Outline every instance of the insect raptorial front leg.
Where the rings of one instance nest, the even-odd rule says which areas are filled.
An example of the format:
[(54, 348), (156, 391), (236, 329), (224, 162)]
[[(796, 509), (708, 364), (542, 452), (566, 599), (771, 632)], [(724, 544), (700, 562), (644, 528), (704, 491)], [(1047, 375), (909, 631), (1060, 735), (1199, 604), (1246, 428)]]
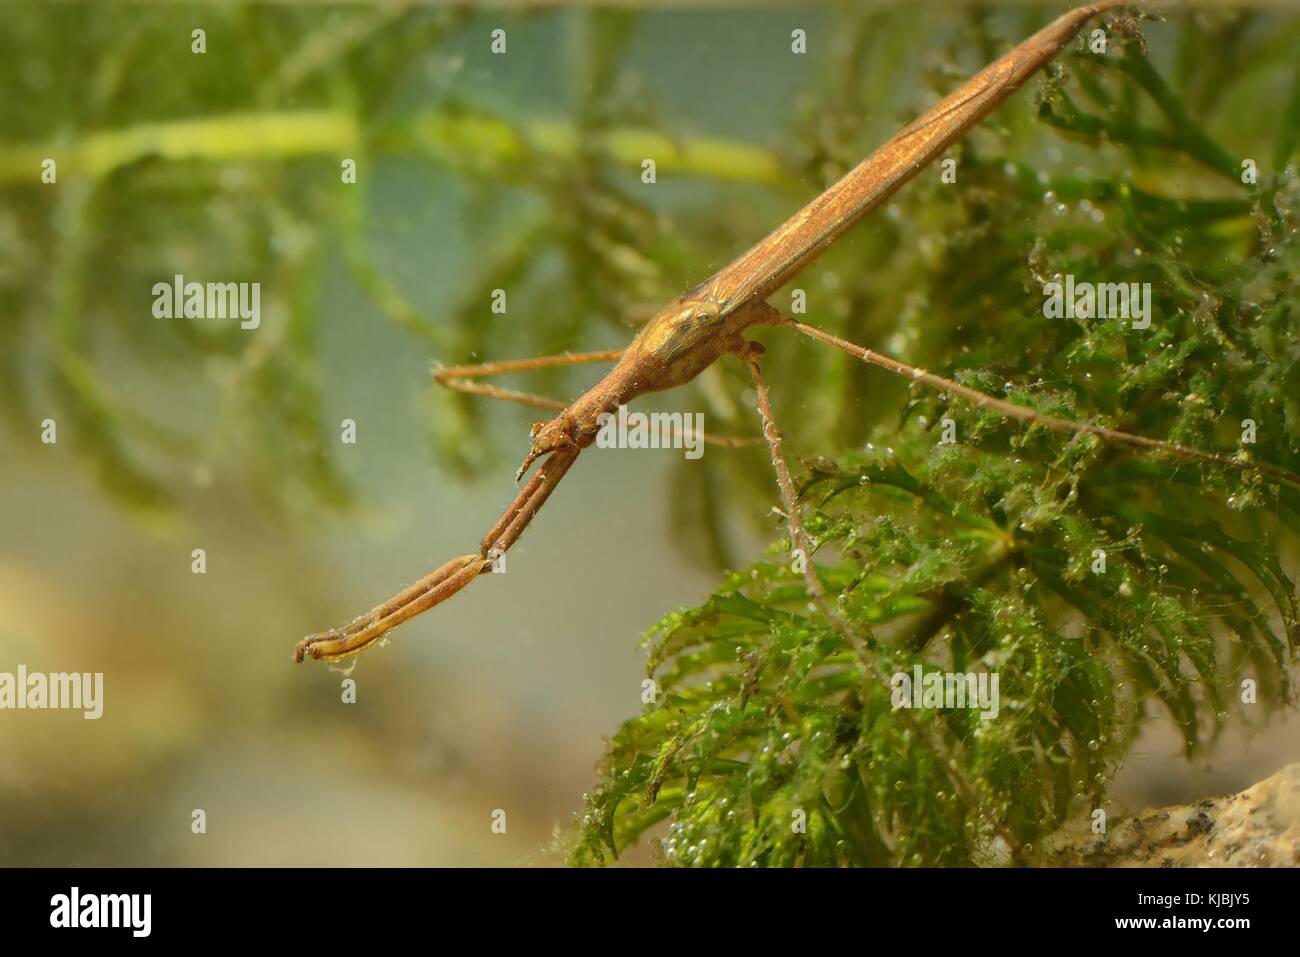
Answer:
[(361, 654), (394, 627), (450, 598), (481, 574), (491, 571), (496, 560), (517, 541), (577, 457), (579, 449), (556, 452), (535, 473), (482, 541), (478, 552), (453, 559), (344, 628), (309, 636), (295, 645), (295, 661), (302, 662), (306, 656), (325, 661), (343, 660)]
[(295, 645), (295, 661), (302, 662), (306, 656), (325, 661), (339, 661), (360, 654), (395, 626), (449, 598), (475, 577), (491, 567), (491, 561), (480, 555), (471, 554), (455, 558), (343, 628), (308, 636)]

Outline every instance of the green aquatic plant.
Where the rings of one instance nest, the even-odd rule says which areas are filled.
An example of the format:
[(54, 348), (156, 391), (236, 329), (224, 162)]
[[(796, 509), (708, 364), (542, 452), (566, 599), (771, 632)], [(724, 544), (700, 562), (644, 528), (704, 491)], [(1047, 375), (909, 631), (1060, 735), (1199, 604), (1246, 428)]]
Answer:
[[(651, 834), (660, 859), (676, 866), (964, 865), (1039, 861), (1038, 851), (1071, 818), (1107, 808), (1107, 787), (1141, 727), (1158, 709), (1174, 720), (1189, 756), (1201, 752), (1230, 719), (1258, 725), (1271, 707), (1292, 703), (1297, 597), (1281, 557), (1294, 548), (1300, 498), (1293, 486), (1229, 470), (1156, 461), (1085, 438), (1067, 438), (926, 389), (892, 390), (885, 378), (838, 356), (832, 379), (861, 396), (845, 405), (893, 409), (898, 419), (874, 425), (864, 447), (806, 459), (797, 492), (834, 615), (870, 628), (865, 667), (837, 624), (810, 601), (791, 540), (778, 538), (765, 559), (729, 575), (702, 606), (673, 613), (646, 634), (648, 703), (615, 733), (568, 850), (574, 864), (603, 863)], [(850, 339), (882, 343), (905, 360), (1046, 414), (1096, 422), (1295, 467), (1300, 453), (1300, 287), (1295, 154), (1300, 73), (1278, 43), (1229, 18), (1214, 29), (1186, 23), (1172, 77), (1154, 65), (1134, 24), (1101, 55), (1082, 45), (1029, 97), (994, 114), (1002, 133), (970, 139), (960, 150), (961, 190), (935, 185), (905, 198), (855, 256), (885, 281), (830, 311)], [(1044, 290), (1068, 277), (1121, 277), (1153, 289), (1152, 323), (1050, 316)], [(997, 713), (918, 696), (912, 682), (929, 673), (999, 677)], [(1269, 97), (1288, 103), (1268, 128), (1234, 121), (1230, 106)], [(1206, 86), (1188, 65), (1211, 48), (1243, 66)], [(1068, 137), (1025, 152), (1014, 133), (1033, 120)], [(824, 407), (828, 390), (787, 367), (772, 380), (800, 383), (804, 403)], [(1296, 23), (1281, 30), (1293, 49)]]
[[(667, 265), (691, 261), (728, 235), (713, 228), (686, 240), (689, 215), (667, 218), (614, 182), (653, 150), (665, 176), (789, 190), (792, 174), (773, 150), (716, 136), (672, 132), (610, 81), (636, 19), (620, 12), (501, 13), (522, 47), (544, 48), (556, 33), (572, 33), (570, 114), (543, 118), (513, 115), (464, 76), (468, 55), (486, 56), (483, 24), (470, 4), (435, 8), (398, 2), (371, 10), (238, 4), (181, 9), (69, 3), (15, 11), (0, 42), (0, 88), (9, 92), (0, 135), (0, 304), (0, 410), (15, 440), (32, 445), (45, 415), (76, 431), (79, 458), (113, 499), (147, 520), (168, 520), (184, 507), (196, 475), (233, 474), (271, 510), (303, 516), (356, 503), (324, 415), (322, 287), (343, 270), (377, 321), (389, 323), (430, 360), (464, 362), (517, 332), (484, 307), (490, 291), (505, 284), (530, 318), (519, 350), (579, 342), (598, 321), (625, 333), (636, 307), (671, 295)], [(450, 180), (465, 196), (474, 255), (453, 295), (418, 296), (384, 250), (409, 228), (409, 216), (379, 221), (395, 204), (383, 185), (395, 179), (421, 203), (436, 204)], [(265, 322), (256, 335), (201, 319), (150, 317), (149, 288), (178, 274), (262, 280)], [(498, 452), (475, 405), (437, 391), (425, 377), (431, 440), (447, 466), (467, 476)], [(159, 367), (185, 383), (158, 402)], [(206, 52), (192, 53), (192, 30), (201, 20)], [(362, 172), (345, 182), (340, 163)]]

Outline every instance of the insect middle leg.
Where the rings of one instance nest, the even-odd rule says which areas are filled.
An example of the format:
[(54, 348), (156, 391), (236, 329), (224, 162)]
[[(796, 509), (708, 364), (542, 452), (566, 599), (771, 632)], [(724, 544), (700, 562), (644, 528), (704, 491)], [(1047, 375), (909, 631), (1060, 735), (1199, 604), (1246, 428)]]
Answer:
[(833, 624), (864, 664), (869, 661), (868, 644), (832, 611), (812, 559), (813, 548), (803, 523), (800, 502), (784, 454), (782, 437), (776, 426), (768, 392), (757, 357), (764, 353), (759, 343), (749, 342), (740, 356), (748, 365), (755, 388), (764, 439), (767, 442), (781, 497), (792, 547), (800, 552), (801, 564), (810, 599), (821, 613)]
[[(617, 360), (625, 349), (579, 353), (568, 353), (523, 359), (498, 361), (471, 365), (436, 367), (434, 373), (435, 382), (447, 388), (466, 393), (561, 412), (567, 407), (565, 403), (549, 397), (474, 382), (469, 380), (507, 373)], [(762, 439), (748, 436), (720, 436), (705, 432), (701, 437), (704, 442), (722, 447), (735, 448), (757, 444)]]
[[(739, 355), (748, 364), (756, 391), (764, 437), (769, 447), (793, 547), (803, 550), (803, 571), (810, 597), (820, 613), (827, 619), (857, 656), (860, 668), (868, 679), (884, 685), (890, 683), (871, 652), (872, 639), (858, 621), (855, 629), (829, 601), (811, 559), (811, 542), (804, 527), (798, 495), (784, 456), (782, 438), (776, 427), (769, 396), (758, 360), (763, 351), (758, 343), (747, 343)], [(938, 758), (940, 767), (962, 799), (982, 816), (995, 833), (1003, 838), (1016, 860), (1022, 860), (1023, 852), (1019, 842), (1001, 818), (992, 813), (960, 770), (960, 765), (940, 731), (921, 723), (908, 710), (898, 710), (893, 713), (926, 743)]]
[(461, 392), (547, 409), (564, 410), (566, 403), (548, 397), (467, 381), (495, 375), (598, 362), (615, 361), (621, 356), (623, 349), (581, 353), (571, 353), (457, 366), (438, 366), (434, 372), (434, 380), (440, 385)]

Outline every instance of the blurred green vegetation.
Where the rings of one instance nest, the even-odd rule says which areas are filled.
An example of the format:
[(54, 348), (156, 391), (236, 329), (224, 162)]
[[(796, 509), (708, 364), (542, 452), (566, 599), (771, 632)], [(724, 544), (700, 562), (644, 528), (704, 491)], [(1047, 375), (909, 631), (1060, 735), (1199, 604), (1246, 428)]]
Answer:
[[(695, 258), (667, 218), (612, 184), (611, 164), (634, 169), (652, 152), (664, 173), (790, 186), (780, 160), (768, 150), (715, 137), (676, 138), (618, 98), (609, 81), (633, 18), (618, 13), (576, 17), (583, 54), (574, 65), (575, 110), (572, 119), (515, 121), (465, 98), (449, 80), (435, 102), (412, 109), (401, 101), (402, 79), (423, 59), (464, 45), (469, 12), (398, 4), (361, 11), (234, 5), (195, 12), (155, 8), (123, 29), (121, 8), (61, 4), (16, 15), (5, 37), (4, 87), (26, 94), (10, 98), (0, 150), (0, 187), (6, 195), (9, 270), (5, 278), (5, 408), (16, 435), (29, 440), (35, 396), (57, 395), (56, 407), (96, 440), (86, 451), (106, 490), (134, 508), (155, 512), (171, 505), (175, 465), (235, 450), (252, 486), (271, 499), (346, 507), (353, 496), (332, 462), (320, 413), (317, 301), (323, 271), (339, 256), (378, 309), (433, 358), (456, 363), (487, 352), (500, 333), (483, 308), (492, 289), (505, 286), (530, 319), (526, 344), (580, 346), (595, 320), (628, 334), (630, 305), (648, 306), (671, 293), (665, 262), (686, 268)], [(415, 304), (383, 266), (368, 209), (373, 166), (394, 158), (413, 159), (467, 178), (485, 215), (504, 184), (535, 199), (509, 226), (445, 305)], [(174, 274), (262, 278), (275, 321), (258, 337), (198, 320), (142, 325), (142, 289)], [(167, 421), (97, 369), (100, 358), (119, 347), (142, 368), (159, 361), (195, 369), (215, 381), (216, 427)], [(468, 472), (482, 465), (489, 450), (479, 410), (462, 398), (430, 395), (430, 420), (451, 463)], [(57, 44), (72, 69), (55, 71), (31, 53)], [(47, 156), (58, 162), (58, 189), (40, 184), (41, 163)], [(358, 163), (361, 186), (341, 184), (341, 157)], [(189, 53), (191, 27), (201, 19), (208, 53)], [(464, 66), (458, 54), (432, 63), (452, 76)], [(36, 272), (47, 281), (24, 284)]]

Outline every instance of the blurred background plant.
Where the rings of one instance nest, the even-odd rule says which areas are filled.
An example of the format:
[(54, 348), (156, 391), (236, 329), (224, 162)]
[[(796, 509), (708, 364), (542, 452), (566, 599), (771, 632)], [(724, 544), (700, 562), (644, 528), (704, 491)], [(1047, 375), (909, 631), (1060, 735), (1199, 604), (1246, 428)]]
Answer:
[[(512, 558), (500, 602), (472, 596), (404, 629), (393, 650), (362, 669), (356, 709), (337, 704), (337, 675), (287, 666), (293, 638), (340, 621), (478, 538), (504, 502), (532, 414), (433, 389), (429, 365), (621, 346), (660, 303), (725, 264), (951, 86), (1044, 22), (1043, 9), (872, 7), (476, 10), (446, 4), (52, 4), (8, 8), (0, 46), (0, 329), (6, 461), (3, 661), (106, 672), (111, 705), (101, 726), (42, 715), (5, 716), (0, 786), (9, 862), (471, 862), (527, 859), (575, 804), (604, 730), (636, 709), (641, 684), (627, 639), (672, 606), (693, 606), (654, 632), (649, 665), (671, 697), (619, 731), (580, 833), (576, 860), (597, 860), (671, 816), (668, 858), (678, 863), (967, 862), (989, 852), (979, 813), (943, 788), (923, 747), (898, 740), (879, 695), (843, 686), (844, 656), (775, 553), (709, 592), (719, 570), (748, 563), (781, 528), (764, 450), (712, 450), (699, 461), (590, 455)], [(1241, 418), (1259, 420), (1258, 459), (1297, 468), (1295, 301), (1299, 18), (1292, 12), (1213, 8), (1175, 14), (1140, 39), (1117, 32), (1105, 58), (1078, 49), (958, 147), (959, 187), (923, 175), (802, 277), (810, 322), (1035, 407), (1209, 448), (1234, 449)], [(991, 658), (1036, 684), (1002, 692), (1034, 703), (985, 736), (956, 720), (939, 729), (966, 748), (978, 794), (1030, 844), (1076, 811), (1071, 793), (1099, 800), (1124, 756), (1136, 771), (1117, 793), (1139, 801), (1220, 780), (1240, 787), (1278, 764), (1273, 753), (1207, 752), (1233, 680), (1257, 675), (1267, 701), (1283, 700), (1294, 624), (1295, 496), (1237, 473), (1181, 468), (1022, 429), (933, 397), (807, 341), (769, 336), (766, 367), (829, 574), (853, 614), (880, 626), (886, 663)], [(1155, 321), (1146, 335), (1097, 322), (1043, 320), (1040, 285), (1051, 275), (1153, 282)], [(262, 327), (151, 316), (151, 286), (178, 273), (192, 279), (262, 282)], [(723, 363), (658, 407), (703, 410), (716, 433), (756, 431), (747, 373)], [(1131, 748), (1150, 697), (1161, 699), (1188, 752), (1216, 754), (1220, 778), (1173, 758), (1148, 765)], [(188, 809), (216, 795), (239, 832), (192, 842)], [(598, 374), (585, 368), (537, 375), (525, 387), (570, 397)], [(1094, 546), (1107, 549), (1114, 572), (1103, 585), (1079, 570)], [(492, 841), (488, 812), (521, 807), (510, 841)], [(947, 413), (961, 422), (961, 444), (936, 450), (934, 424)], [(794, 801), (814, 812), (804, 841), (787, 828)], [(190, 548), (212, 554), (209, 576), (189, 575)], [(359, 423), (356, 448), (337, 441), (342, 417)], [(59, 445), (39, 445), (45, 417), (59, 421)], [(793, 28), (808, 30), (809, 55), (789, 53)], [(57, 160), (58, 184), (39, 182), (42, 159)], [(1239, 181), (1245, 157), (1260, 166), (1257, 185)], [(654, 187), (640, 182), (644, 157), (658, 161)], [(507, 55), (488, 49), (496, 27), (507, 30)], [(507, 313), (490, 310), (492, 290), (507, 290)], [(100, 836), (77, 842), (88, 813)], [(395, 653), (422, 667), (394, 674)]]

